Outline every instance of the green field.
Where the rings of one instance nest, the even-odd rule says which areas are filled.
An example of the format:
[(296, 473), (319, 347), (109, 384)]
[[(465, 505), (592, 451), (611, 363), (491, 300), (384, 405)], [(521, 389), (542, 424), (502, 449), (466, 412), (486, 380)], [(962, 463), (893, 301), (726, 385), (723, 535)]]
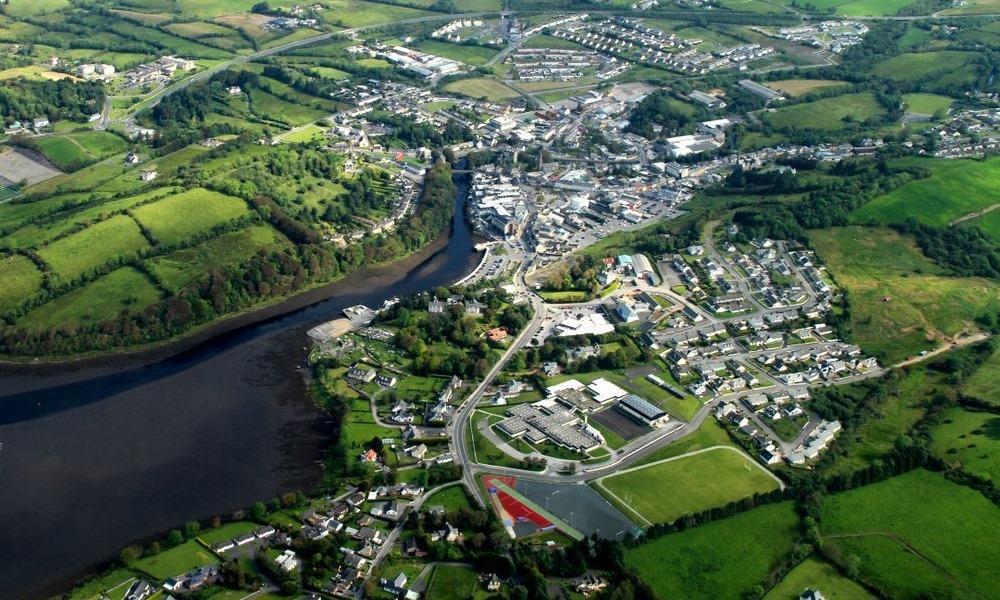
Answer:
[(666, 600), (675, 598), (698, 599), (741, 598), (764, 579), (774, 566), (790, 553), (798, 534), (798, 519), (791, 502), (766, 506), (678, 533), (669, 534), (626, 551), (625, 560), (627, 566), (636, 569), (640, 577), (649, 584), (659, 598)]
[(892, 57), (876, 65), (872, 72), (876, 75), (902, 82), (912, 82), (929, 80), (937, 74), (952, 73), (968, 73), (967, 63), (977, 55), (973, 51), (948, 51), (908, 53)]
[(263, 118), (294, 126), (300, 126), (317, 120), (329, 114), (329, 112), (290, 102), (255, 87), (250, 92), (253, 112)]
[(837, 546), (847, 555), (852, 554), (860, 557), (860, 574), (899, 598), (934, 597), (951, 597), (957, 590), (970, 597), (990, 597), (995, 593), (1000, 571), (996, 542), (1000, 524), (1000, 511), (979, 492), (950, 482), (940, 474), (917, 470), (888, 480), (829, 497), (823, 501), (821, 523), (825, 543)]
[[(100, 600), (102, 593), (110, 598), (122, 598), (127, 591), (130, 583), (136, 576), (134, 572), (123, 568), (117, 568), (90, 579), (77, 587), (67, 596), (67, 600)], [(114, 590), (113, 594), (108, 592)]]
[(669, 523), (681, 516), (724, 505), (753, 495), (766, 493), (778, 488), (777, 482), (752, 460), (728, 447), (715, 449), (618, 474), (597, 481), (594, 486), (629, 516), (638, 516), (648, 523), (658, 522)]
[(220, 527), (203, 531), (198, 534), (197, 538), (209, 546), (213, 546), (219, 543), (230, 540), (238, 536), (254, 531), (258, 526), (256, 523), (248, 521), (236, 521), (224, 524)]
[(839, 86), (846, 85), (846, 82), (834, 80), (816, 79), (788, 79), (790, 80), (771, 81), (767, 82), (767, 87), (777, 90), (791, 97), (796, 97), (804, 95), (816, 90)]
[(574, 41), (543, 34), (539, 34), (524, 41), (520, 46), (524, 48), (550, 48), (557, 49), (584, 50), (586, 47)]
[(950, 108), (954, 101), (951, 97), (934, 94), (913, 93), (903, 95), (903, 100), (907, 104), (909, 112), (927, 115), (932, 115), (939, 110), (946, 110)]
[(986, 363), (981, 366), (962, 386), (963, 393), (996, 406), (1000, 406), (1000, 378), (996, 377), (1000, 369), (1000, 349), (996, 349)]
[(124, 139), (114, 134), (102, 131), (87, 131), (62, 135), (44, 136), (32, 140), (32, 144), (40, 153), (62, 171), (74, 171), (92, 163), (125, 151), (127, 145)]
[(778, 128), (836, 130), (845, 127), (845, 118), (858, 122), (862, 122), (871, 117), (883, 117), (887, 112), (877, 101), (873, 93), (867, 92), (848, 94), (779, 108), (772, 112), (763, 113), (762, 117), (771, 125)]
[(981, 216), (975, 217), (962, 222), (960, 226), (965, 227), (975, 226), (986, 232), (996, 243), (1000, 243), (1000, 210), (994, 209)]
[(261, 250), (271, 251), (291, 246), (291, 242), (283, 235), (268, 225), (262, 225), (224, 234), (193, 247), (184, 249), (148, 260), (146, 264), (147, 269), (170, 291), (176, 291), (202, 277), (212, 269), (216, 268), (236, 266), (250, 259)]
[(821, 560), (814, 558), (808, 558), (787, 574), (764, 598), (764, 600), (798, 600), (805, 589), (810, 589), (821, 592), (825, 598), (832, 600), (875, 600), (877, 597), (855, 582), (842, 575), (831, 565)]
[(468, 497), (464, 489), (461, 485), (456, 485), (437, 492), (428, 498), (423, 505), (425, 508), (438, 505), (442, 506), (446, 512), (454, 512), (471, 507)]
[[(160, 244), (169, 245), (184, 241), (193, 235), (209, 231), (217, 226), (246, 215), (248, 211), (247, 205), (243, 200), (201, 188), (195, 188), (137, 208), (134, 212), (135, 218), (148, 229)], [(192, 215), (197, 215), (197, 220), (192, 220)]]
[(922, 254), (912, 239), (885, 228), (846, 227), (811, 231), (810, 236), (817, 251), (837, 281), (847, 293), (851, 308), (850, 326), (854, 340), (867, 352), (879, 356), (884, 363), (891, 364), (928, 349), (966, 329), (975, 329), (974, 318), (1000, 306), (1000, 289), (996, 282), (980, 278), (957, 278), (941, 276), (939, 268)]
[(191, 540), (152, 556), (141, 559), (133, 564), (134, 568), (147, 574), (157, 580), (163, 580), (170, 577), (182, 574), (192, 569), (217, 562), (214, 555), (195, 540)]
[(483, 66), (500, 51), (488, 47), (482, 46), (459, 44), (444, 41), (425, 39), (414, 46), (419, 50), (428, 53), (458, 61), (473, 66)]
[(497, 80), (482, 78), (473, 78), (456, 81), (445, 85), (444, 90), (450, 92), (470, 97), (476, 99), (480, 99), (484, 98), (490, 101), (503, 101), (512, 99), (518, 96), (517, 92), (506, 86)]
[(0, 255), (0, 282), (4, 282), (0, 289), (0, 311), (5, 311), (16, 307), (24, 300), (30, 297), (41, 288), (43, 278), (42, 274), (31, 260), (24, 256), (18, 255)]
[(435, 600), (466, 600), (474, 596), (477, 585), (477, 574), (475, 569), (452, 566), (440, 565), (435, 567), (429, 579), (426, 596)]
[(130, 267), (122, 267), (82, 287), (57, 298), (33, 310), (17, 321), (17, 325), (30, 330), (43, 330), (53, 327), (79, 325), (83, 326), (95, 324), (118, 316), (123, 310), (138, 311), (160, 300), (161, 294), (146, 275)]
[(120, 256), (129, 256), (150, 246), (134, 219), (126, 215), (116, 215), (104, 221), (99, 222), (78, 232), (59, 239), (38, 250), (39, 256), (52, 267), (53, 272), (66, 279), (73, 279)]
[[(959, 465), (966, 471), (995, 482), (1000, 481), (1000, 415), (987, 412), (976, 412), (954, 407), (945, 413), (943, 421), (933, 429), (931, 447), (938, 456), (950, 463)], [(998, 378), (996, 369), (990, 372), (995, 382)]]
[(328, 22), (346, 27), (358, 27), (441, 14), (396, 5), (368, 2), (360, 0), (328, 0), (323, 4), (328, 8), (321, 13)]
[(901, 222), (911, 217), (926, 224), (941, 227), (960, 217), (988, 207), (1000, 201), (997, 192), (1000, 187), (1000, 157), (994, 157), (984, 160), (950, 160), (918, 159), (906, 162), (931, 169), (932, 177), (909, 182), (884, 195), (874, 199), (852, 213), (850, 218), (857, 223), (874, 223)]
[(15, 17), (28, 17), (52, 13), (70, 6), (70, 0), (14, 0), (5, 6), (5, 13)]

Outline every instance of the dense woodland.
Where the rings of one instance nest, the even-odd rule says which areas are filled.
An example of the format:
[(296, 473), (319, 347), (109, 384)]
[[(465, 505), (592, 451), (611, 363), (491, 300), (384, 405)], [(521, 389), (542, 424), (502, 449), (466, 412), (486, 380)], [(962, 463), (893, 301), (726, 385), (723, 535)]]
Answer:
[(37, 81), (19, 78), (0, 80), (0, 122), (7, 125), (17, 121), (29, 122), (36, 118), (46, 117), (52, 122), (63, 120), (86, 122), (91, 115), (100, 111), (104, 101), (104, 93), (102, 84), (98, 82), (75, 82), (65, 79), (54, 81), (47, 80)]

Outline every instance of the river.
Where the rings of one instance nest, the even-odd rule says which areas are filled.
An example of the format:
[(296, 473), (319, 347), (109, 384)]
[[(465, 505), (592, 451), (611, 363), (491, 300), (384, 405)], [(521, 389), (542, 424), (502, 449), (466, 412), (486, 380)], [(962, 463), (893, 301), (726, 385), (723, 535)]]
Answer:
[(128, 359), (55, 368), (8, 367), (0, 371), (0, 587), (0, 598), (41, 598), (66, 590), (72, 583), (114, 557), (126, 545), (151, 539), (190, 520), (229, 514), (258, 500), (268, 500), (285, 491), (311, 489), (320, 477), (322, 452), (329, 440), (328, 420), (308, 400), (305, 383), (306, 329), (340, 315), (342, 308), (361, 303), (379, 307), (384, 299), (453, 283), (472, 269), (477, 261), (474, 236), (464, 219), (465, 182), (459, 180), (451, 236), (445, 246), (415, 266), (404, 264), (351, 275), (337, 284), (334, 296), (302, 309), (219, 336), (174, 356), (145, 364)]

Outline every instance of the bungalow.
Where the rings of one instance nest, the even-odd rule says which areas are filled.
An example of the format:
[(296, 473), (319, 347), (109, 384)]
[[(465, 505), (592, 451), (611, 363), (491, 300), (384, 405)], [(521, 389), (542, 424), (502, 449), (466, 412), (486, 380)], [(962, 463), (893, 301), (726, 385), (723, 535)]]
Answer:
[(155, 588), (146, 581), (141, 579), (134, 582), (128, 589), (123, 598), (123, 600), (145, 600), (152, 595), (155, 590)]
[(42, 118), (37, 118), (33, 120), (33, 126), (35, 130), (46, 128), (50, 126), (50, 123), (48, 119), (44, 117), (40, 117)]
[(242, 546), (252, 542), (256, 540), (256, 536), (252, 533), (248, 533), (235, 537), (234, 541), (237, 546)]
[(349, 369), (347, 373), (347, 378), (362, 383), (371, 383), (376, 377), (376, 371), (355, 366)]
[(368, 527), (362, 527), (356, 534), (357, 539), (377, 545), (381, 545), (384, 540), (382, 536), (382, 532), (376, 529)]
[(140, 180), (144, 182), (149, 182), (155, 180), (159, 173), (155, 170), (145, 170), (140, 172)]
[(376, 384), (382, 387), (386, 388), (390, 388), (394, 387), (397, 383), (397, 378), (393, 376), (389, 375), (380, 375), (382, 374), (376, 376), (374, 380)]
[(377, 452), (373, 449), (369, 449), (360, 455), (360, 460), (364, 463), (374, 463), (378, 462), (379, 456)]
[(298, 564), (295, 552), (287, 548), (283, 553), (276, 558), (275, 562), (282, 571), (289, 572), (297, 568)]
[(506, 328), (502, 327), (497, 327), (486, 332), (486, 337), (489, 341), (496, 342), (501, 342), (505, 340), (510, 336)]

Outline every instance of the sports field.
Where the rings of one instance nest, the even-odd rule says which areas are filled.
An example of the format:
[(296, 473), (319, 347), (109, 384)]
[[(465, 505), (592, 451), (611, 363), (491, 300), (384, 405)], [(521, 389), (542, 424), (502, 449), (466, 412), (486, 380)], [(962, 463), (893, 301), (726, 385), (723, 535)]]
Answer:
[(811, 231), (810, 236), (817, 251), (837, 281), (847, 292), (851, 308), (850, 325), (854, 339), (866, 352), (877, 355), (883, 363), (890, 364), (929, 349), (965, 329), (976, 330), (974, 319), (988, 310), (1000, 310), (1000, 287), (996, 282), (981, 278), (957, 278), (942, 276), (940, 268), (923, 255), (912, 240), (886, 228), (845, 227)]
[(773, 112), (767, 112), (760, 115), (772, 126), (782, 128), (814, 129), (821, 130), (835, 130), (844, 127), (846, 118), (860, 123), (871, 117), (880, 117), (885, 115), (886, 111), (876, 100), (874, 94), (867, 92), (847, 94), (780, 108)]
[(476, 99), (484, 98), (491, 101), (498, 101), (509, 100), (518, 96), (517, 92), (497, 81), (492, 79), (480, 78), (473, 78), (456, 81), (448, 84), (444, 87), (445, 91), (463, 95)]
[(757, 494), (767, 493), (779, 487), (777, 482), (752, 459), (730, 447), (721, 447), (624, 472), (597, 480), (594, 485), (610, 501), (629, 516), (636, 516), (648, 523), (660, 522), (668, 523), (684, 515), (720, 506)]
[(932, 170), (932, 177), (908, 182), (889, 193), (874, 199), (852, 213), (851, 220), (857, 223), (874, 223), (900, 222), (912, 217), (925, 224), (942, 227), (958, 218), (1000, 202), (1000, 157), (994, 157), (984, 160), (963, 160), (912, 159), (905, 162)]
[(766, 506), (677, 533), (669, 534), (627, 550), (625, 556), (626, 566), (636, 569), (641, 578), (649, 584), (659, 599), (670, 600), (677, 598), (716, 600), (720, 598), (742, 599), (792, 550), (795, 539), (799, 537), (798, 518), (791, 502)]
[(834, 80), (818, 79), (791, 79), (787, 80), (771, 81), (767, 82), (767, 87), (777, 90), (788, 96), (795, 97), (801, 96), (816, 90), (839, 86), (848, 84), (846, 82)]
[[(169, 245), (180, 242), (194, 235), (208, 231), (219, 225), (243, 216), (249, 211), (243, 200), (201, 188), (195, 188), (137, 208), (134, 212), (135, 218), (148, 229), (160, 244)], [(192, 219), (192, 215), (197, 215), (197, 219)]]
[(844, 576), (828, 563), (816, 558), (808, 558), (793, 569), (773, 588), (764, 596), (764, 600), (798, 600), (805, 589), (810, 589), (820, 591), (824, 597), (833, 600), (874, 600), (878, 597), (873, 595), (860, 585)]
[[(966, 471), (1000, 483), (1000, 414), (972, 411), (954, 407), (945, 413), (942, 422), (932, 430), (932, 448), (939, 457), (951, 464), (960, 466)], [(997, 379), (995, 367), (988, 373), (993, 375), (993, 379)]]
[(17, 321), (18, 326), (31, 330), (44, 330), (49, 328), (70, 325), (92, 325), (117, 316), (124, 310), (139, 311), (161, 299), (161, 293), (154, 285), (147, 276), (131, 267), (122, 267), (82, 287), (57, 298), (33, 310)]
[(995, 593), (1000, 574), (996, 537), (1000, 527), (1000, 511), (979, 492), (950, 482), (940, 474), (919, 469), (888, 480), (828, 497), (823, 502), (820, 522), (825, 542), (837, 546), (845, 555), (854, 554), (860, 557), (860, 573), (897, 597), (948, 597), (958, 592), (968, 597), (990, 597)]
[(100, 266), (119, 256), (130, 256), (141, 250), (150, 247), (148, 242), (133, 219), (126, 215), (117, 215), (70, 235), (59, 239), (39, 249), (38, 254), (52, 268), (53, 272), (66, 279), (73, 279), (96, 267)]

